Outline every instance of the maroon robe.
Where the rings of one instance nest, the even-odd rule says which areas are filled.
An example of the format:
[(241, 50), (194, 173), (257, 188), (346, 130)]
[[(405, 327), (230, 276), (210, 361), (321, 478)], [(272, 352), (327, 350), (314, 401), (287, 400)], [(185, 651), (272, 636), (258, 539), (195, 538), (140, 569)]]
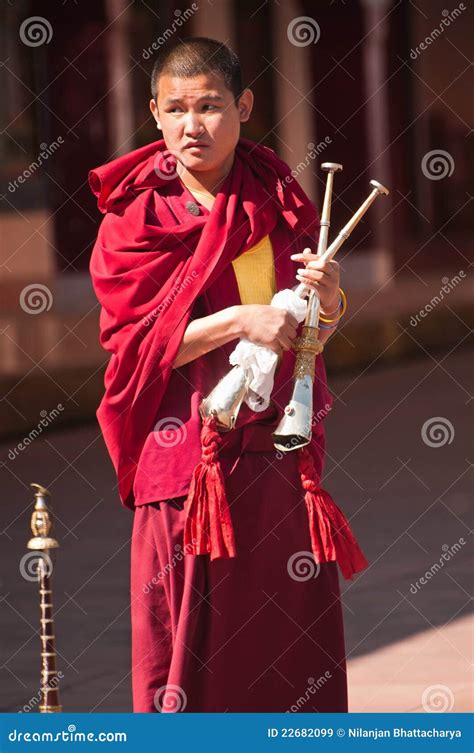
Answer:
[[(282, 457), (273, 447), (271, 435), (291, 394), (294, 354), (286, 353), (276, 376), (271, 405), (264, 413), (256, 414), (243, 406), (236, 429), (225, 437), (219, 454), (238, 548), (238, 558), (210, 561), (207, 556), (183, 557), (184, 502), (191, 474), (200, 454), (198, 409), (199, 401), (229, 369), (228, 358), (235, 341), (173, 371), (168, 389), (143, 448), (135, 478), (134, 493), (136, 505), (131, 560), (133, 701), (135, 711), (198, 712), (347, 711), (344, 634), (336, 562), (316, 565), (312, 556), (307, 515), (295, 452)], [(300, 249), (303, 241), (279, 224), (270, 235), (275, 259), (277, 290), (294, 285), (294, 264), (289, 255)], [(204, 296), (198, 299), (193, 315), (199, 317), (241, 302), (231, 264)], [(327, 387), (323, 359), (318, 359), (314, 393), (314, 414), (326, 415), (333, 402)], [(316, 424), (312, 442), (318, 473), (322, 474), (324, 458), (324, 431), (322, 421)]]
[[(106, 393), (97, 414), (118, 476), (122, 502), (134, 511), (131, 566), (133, 698), (135, 711), (347, 711), (347, 697), (343, 627), (336, 558), (348, 578), (367, 564), (351, 537), (319, 492), (324, 460), (324, 433), (322, 421), (316, 421), (311, 449), (315, 472), (303, 475), (295, 453), (275, 454), (271, 434), (291, 393), (294, 353), (286, 352), (277, 373), (270, 407), (260, 415), (242, 407), (237, 428), (226, 436), (219, 455), (237, 547), (237, 558), (212, 559), (183, 550), (184, 504), (192, 472), (200, 454), (198, 402), (228, 369), (228, 355), (236, 343), (230, 343), (179, 369), (171, 368), (188, 320), (240, 302), (230, 261), (269, 233), (272, 240), (278, 289), (293, 285), (295, 268), (289, 254), (316, 240), (317, 218), (314, 208), (275, 154), (241, 139), (234, 166), (217, 198), (211, 214), (201, 206), (200, 215), (192, 222), (185, 203), (194, 200), (177, 179), (168, 180), (156, 169), (155, 154), (164, 144), (149, 145), (91, 173), (91, 183), (105, 217), (90, 264), (95, 286), (102, 307), (101, 342), (113, 354), (105, 378)], [(313, 410), (320, 420), (333, 403), (327, 390), (322, 357), (317, 359)], [(307, 498), (314, 496), (318, 516), (308, 524)], [(193, 283), (175, 296), (175, 285), (183, 285), (189, 274)], [(313, 539), (316, 530), (325, 531), (323, 548)], [(338, 551), (333, 547), (333, 535), (339, 540)]]

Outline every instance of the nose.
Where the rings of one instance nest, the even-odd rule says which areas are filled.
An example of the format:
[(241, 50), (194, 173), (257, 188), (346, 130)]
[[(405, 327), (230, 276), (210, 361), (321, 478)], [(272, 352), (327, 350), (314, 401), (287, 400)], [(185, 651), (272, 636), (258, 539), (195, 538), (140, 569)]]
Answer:
[(186, 118), (185, 127), (185, 135), (192, 138), (195, 138), (202, 134), (203, 130), (203, 127), (198, 117), (195, 113), (189, 112)]

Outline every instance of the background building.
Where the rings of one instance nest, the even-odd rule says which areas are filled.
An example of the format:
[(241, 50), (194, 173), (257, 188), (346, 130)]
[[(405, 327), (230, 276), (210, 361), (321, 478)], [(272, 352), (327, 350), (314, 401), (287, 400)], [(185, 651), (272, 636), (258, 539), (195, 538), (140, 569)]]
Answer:
[[(149, 81), (154, 51), (175, 35), (207, 35), (228, 42), (241, 56), (245, 81), (255, 92), (255, 110), (243, 134), (275, 149), (296, 171), (302, 185), (319, 206), (325, 180), (319, 162), (330, 160), (344, 163), (344, 172), (336, 178), (332, 231), (342, 226), (368, 192), (368, 180), (374, 177), (392, 188), (389, 199), (377, 202), (339, 256), (351, 306), (346, 320), (326, 352), (330, 370), (395, 358), (424, 346), (441, 346), (464, 337), (471, 318), (472, 284), (468, 279), (474, 225), (467, 180), (472, 171), (468, 48), (470, 12), (462, 2), (448, 13), (443, 2), (376, 0), (313, 3), (294, 0), (285, 3), (221, 0), (190, 4), (185, 9), (172, 2), (128, 2), (124, 0), (53, 4), (45, 11), (42, 3), (26, 0), (1, 7), (2, 63), (1, 72), (5, 120), (0, 141), (2, 198), (0, 205), (1, 377), (5, 389), (1, 410), (3, 431), (23, 430), (42, 410), (63, 402), (62, 422), (92, 415), (99, 397), (106, 358), (97, 343), (98, 308), (88, 278), (88, 264), (100, 217), (86, 180), (89, 169), (158, 137), (148, 109)], [(411, 328), (408, 322), (436, 296), (432, 310)], [(449, 294), (441, 301), (443, 283)]]

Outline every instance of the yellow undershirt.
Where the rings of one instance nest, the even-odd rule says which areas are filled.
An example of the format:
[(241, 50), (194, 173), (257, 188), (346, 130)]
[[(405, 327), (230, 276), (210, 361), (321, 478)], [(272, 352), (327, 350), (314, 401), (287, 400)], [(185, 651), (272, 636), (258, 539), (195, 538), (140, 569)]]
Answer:
[(269, 305), (276, 290), (276, 286), (273, 251), (270, 239), (267, 234), (261, 241), (238, 257), (232, 263), (238, 286), (242, 304), (254, 304)]

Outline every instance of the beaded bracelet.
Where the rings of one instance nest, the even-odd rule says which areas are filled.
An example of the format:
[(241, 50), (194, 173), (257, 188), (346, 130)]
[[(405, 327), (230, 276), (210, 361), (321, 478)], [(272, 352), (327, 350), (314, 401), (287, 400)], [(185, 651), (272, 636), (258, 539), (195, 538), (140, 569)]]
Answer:
[(320, 321), (325, 322), (331, 324), (335, 321), (337, 323), (342, 316), (343, 316), (347, 309), (347, 298), (342, 288), (339, 288), (340, 298), (340, 302), (337, 311), (339, 311), (338, 315), (334, 318), (327, 318), (320, 315)]

